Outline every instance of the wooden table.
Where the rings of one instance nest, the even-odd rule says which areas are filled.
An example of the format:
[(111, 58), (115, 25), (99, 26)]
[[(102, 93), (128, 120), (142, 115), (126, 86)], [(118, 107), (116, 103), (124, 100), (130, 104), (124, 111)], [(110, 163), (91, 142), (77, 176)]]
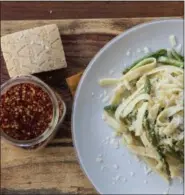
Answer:
[[(71, 109), (73, 100), (66, 84), (65, 78), (84, 69), (95, 54), (110, 40), (125, 29), (140, 22), (151, 20), (150, 18), (144, 19), (130, 19), (137, 17), (154, 17), (183, 16), (184, 5), (183, 2), (18, 2), (1, 2), (1, 35), (9, 33), (14, 29), (15, 31), (35, 23), (40, 24), (44, 24), (43, 20), (47, 19), (46, 23), (54, 19), (73, 19), (66, 22), (59, 20), (53, 21), (60, 25), (68, 25), (61, 33), (61, 37), (63, 42), (68, 68), (65, 70), (45, 74), (37, 75), (51, 85), (59, 88), (64, 95), (68, 110), (64, 124), (54, 140), (42, 151), (38, 153), (26, 153), (21, 151), (17, 151), (7, 144), (2, 141), (1, 144), (1, 185), (3, 194), (95, 194), (97, 193), (89, 181), (81, 170), (76, 156), (71, 137)], [(2, 83), (8, 79), (8, 75), (1, 55), (1, 81)], [(73, 20), (76, 19), (83, 19), (85, 18), (128, 18), (126, 19), (108, 19), (94, 20), (90, 22), (90, 20)], [(86, 32), (80, 28), (86, 24)], [(92, 27), (93, 23), (97, 27), (94, 31)], [(50, 80), (50, 74), (56, 76)], [(21, 21), (16, 20), (25, 20), (25, 22)]]

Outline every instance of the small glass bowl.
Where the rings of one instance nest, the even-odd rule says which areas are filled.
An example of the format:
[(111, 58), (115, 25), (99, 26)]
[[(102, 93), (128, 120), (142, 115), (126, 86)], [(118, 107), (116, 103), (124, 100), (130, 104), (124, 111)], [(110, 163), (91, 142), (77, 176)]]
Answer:
[(30, 75), (26, 76), (20, 76), (13, 78), (12, 78), (6, 82), (2, 85), (1, 86), (1, 95), (3, 95), (9, 89), (13, 86), (22, 83), (30, 83), (40, 87), (41, 88), (46, 92), (47, 92), (51, 100), (53, 107), (53, 116), (51, 121), (48, 127), (42, 134), (37, 137), (33, 139), (27, 140), (18, 140), (14, 139), (6, 134), (2, 129), (1, 132), (1, 136), (4, 140), (13, 145), (19, 148), (34, 151), (38, 150), (42, 148), (53, 138), (60, 127), (66, 114), (66, 106), (60, 95), (53, 89), (52, 89), (45, 83), (38, 78), (34, 76)]

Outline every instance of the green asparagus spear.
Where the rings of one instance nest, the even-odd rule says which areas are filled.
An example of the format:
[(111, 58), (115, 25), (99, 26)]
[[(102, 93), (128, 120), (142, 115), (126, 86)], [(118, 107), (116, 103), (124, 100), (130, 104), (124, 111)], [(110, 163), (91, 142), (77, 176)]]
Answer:
[(174, 58), (179, 61), (184, 62), (184, 57), (179, 54), (173, 49), (172, 49), (171, 53)]
[(146, 81), (144, 87), (145, 93), (150, 94), (151, 90), (151, 84), (149, 79), (147, 75), (146, 77)]
[(158, 142), (159, 144), (159, 140), (158, 140), (154, 130), (150, 125), (150, 122), (148, 118), (148, 111), (146, 111), (144, 123), (145, 130), (147, 131), (147, 136), (150, 142), (151, 142), (153, 146), (156, 150), (157, 151), (161, 161), (163, 164), (166, 172), (168, 176), (169, 181), (170, 179), (170, 173), (169, 166), (166, 160), (165, 156), (162, 151), (162, 150), (159, 145)]
[(175, 147), (175, 144), (172, 148), (169, 144), (168, 146), (160, 145), (160, 147), (163, 153), (167, 155), (169, 155), (175, 158), (181, 162), (183, 163), (184, 161), (184, 157), (183, 152), (181, 155), (181, 151), (176, 151), (174, 147)]
[(167, 57), (172, 58), (174, 58), (172, 54), (172, 53), (171, 49), (168, 49), (167, 52)]
[(158, 145), (157, 147), (157, 151), (160, 157), (160, 159), (162, 162), (166, 171), (168, 178), (169, 182), (171, 178), (170, 175), (171, 175), (170, 172), (169, 165), (164, 154), (163, 154), (162, 150)]
[(179, 67), (182, 68), (184, 68), (184, 63), (180, 61), (166, 57), (167, 56), (163, 56), (159, 57), (158, 61), (164, 64), (166, 64)]
[(167, 54), (167, 50), (163, 49), (162, 49), (160, 50), (159, 50), (155, 52), (145, 56), (142, 58), (136, 61), (129, 67), (123, 71), (123, 74), (125, 74), (130, 70), (135, 67), (138, 63), (147, 58), (153, 57), (157, 59), (161, 56), (166, 56)]
[(148, 136), (149, 140), (155, 148), (156, 145), (157, 147), (158, 142), (157, 137), (155, 135), (154, 129), (150, 127), (150, 123), (147, 117), (145, 120), (145, 125), (144, 123), (145, 128), (147, 131)]
[(109, 105), (107, 106), (106, 107), (105, 105), (104, 110), (110, 114), (111, 115), (113, 115), (115, 112), (118, 106), (116, 105)]

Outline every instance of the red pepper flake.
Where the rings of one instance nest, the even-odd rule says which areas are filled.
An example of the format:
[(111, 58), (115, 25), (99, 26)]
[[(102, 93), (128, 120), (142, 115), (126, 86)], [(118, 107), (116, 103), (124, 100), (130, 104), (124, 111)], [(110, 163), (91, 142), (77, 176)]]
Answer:
[(1, 96), (0, 108), (1, 112), (0, 117), (0, 126), (1, 130), (9, 136), (15, 139), (20, 140), (29, 140), (37, 137), (43, 133), (48, 127), (52, 119), (53, 115), (53, 109), (52, 102), (48, 94), (40, 87), (34, 84), (28, 83), (22, 83), (13, 86), (6, 91), (6, 93)]

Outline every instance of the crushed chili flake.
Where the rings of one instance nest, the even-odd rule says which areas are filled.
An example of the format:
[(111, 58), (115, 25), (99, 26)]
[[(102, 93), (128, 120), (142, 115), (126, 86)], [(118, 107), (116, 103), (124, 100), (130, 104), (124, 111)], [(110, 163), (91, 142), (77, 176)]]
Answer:
[(43, 133), (48, 127), (52, 119), (53, 115), (53, 107), (52, 102), (48, 94), (40, 87), (34, 84), (30, 83), (22, 83), (13, 86), (8, 89), (5, 94), (1, 95), (0, 110), (1, 110), (0, 119), (0, 126), (1, 130), (9, 136), (15, 139), (20, 140), (28, 140), (33, 139), (37, 137)]

